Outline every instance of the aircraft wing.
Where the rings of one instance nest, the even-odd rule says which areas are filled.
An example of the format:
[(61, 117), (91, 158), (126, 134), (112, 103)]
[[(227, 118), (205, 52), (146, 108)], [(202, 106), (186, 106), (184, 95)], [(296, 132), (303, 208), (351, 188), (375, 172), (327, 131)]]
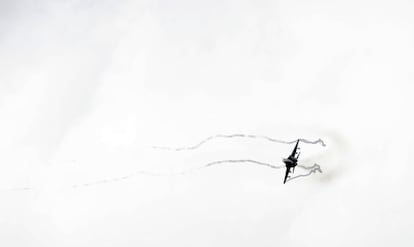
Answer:
[(286, 167), (286, 171), (284, 180), (284, 184), (285, 184), (287, 179), (290, 172), (290, 168), (292, 167)]
[(291, 155), (289, 156), (293, 157), (297, 156), (296, 155), (297, 150), (299, 141), (299, 139), (298, 139), (294, 148)]

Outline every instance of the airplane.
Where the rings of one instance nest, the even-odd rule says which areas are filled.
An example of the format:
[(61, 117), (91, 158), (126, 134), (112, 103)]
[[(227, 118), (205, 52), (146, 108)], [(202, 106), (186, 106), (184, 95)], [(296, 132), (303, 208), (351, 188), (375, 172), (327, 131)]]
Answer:
[[(292, 169), (292, 173), (294, 173), (294, 170), (297, 164), (298, 159), (300, 154), (300, 151), (298, 154), (297, 151), (298, 147), (299, 139), (298, 139), (294, 148), (292, 152), (288, 158), (283, 159), (284, 164), (285, 162), (286, 167), (286, 171), (284, 179), (284, 184), (285, 184), (289, 174), (291, 172), (290, 169)], [(297, 153), (297, 157), (296, 155)]]

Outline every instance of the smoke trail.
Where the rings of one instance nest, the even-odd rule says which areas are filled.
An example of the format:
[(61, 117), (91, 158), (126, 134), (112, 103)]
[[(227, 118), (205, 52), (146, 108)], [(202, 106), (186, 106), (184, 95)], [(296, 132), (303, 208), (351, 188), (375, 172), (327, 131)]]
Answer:
[[(200, 167), (195, 168), (180, 172), (172, 173), (160, 172), (142, 171), (144, 170), (134, 172), (124, 176), (108, 178), (95, 181), (87, 183), (83, 183), (70, 185), (70, 187), (74, 189), (111, 183), (120, 182), (142, 175), (151, 176), (175, 176), (186, 175), (199, 170), (218, 165), (227, 164), (249, 164), (268, 167), (274, 169), (279, 169), (286, 168), (283, 166), (279, 166), (268, 163), (250, 159), (238, 159), (240, 160), (232, 159), (227, 160), (222, 160), (210, 162)], [(306, 174), (298, 175), (287, 179), (287, 182), (300, 177), (304, 177), (309, 176), (317, 171), (323, 173), (319, 165), (315, 163), (313, 166), (309, 166), (299, 165), (297, 166), (307, 170), (311, 170)], [(5, 190), (8, 191), (23, 191), (36, 190), (36, 187), (21, 187)]]
[(254, 160), (249, 159), (246, 159), (242, 160), (224, 160), (216, 161), (208, 163), (204, 166), (201, 168), (206, 168), (212, 166), (225, 163), (249, 163), (258, 165), (265, 166), (275, 169), (279, 169), (285, 167), (283, 166), (277, 166), (267, 163)]
[[(297, 139), (290, 141), (280, 140), (272, 138), (267, 136), (257, 135), (236, 134), (228, 135), (219, 134), (217, 135), (209, 136), (197, 144), (192, 146), (186, 147), (177, 147), (179, 148), (160, 146), (152, 146), (151, 148), (163, 150), (176, 151), (192, 150), (196, 149), (200, 147), (206, 143), (214, 139), (223, 138), (242, 138), (263, 139), (272, 142), (286, 144), (291, 144), (296, 143)], [(322, 146), (326, 146), (326, 145), (322, 139), (318, 139), (314, 141), (311, 141), (303, 138), (299, 138), (300, 141), (305, 143), (312, 144), (316, 144), (320, 143)]]
[(139, 175), (156, 176), (164, 176), (169, 174), (167, 173), (161, 173), (146, 171), (137, 171), (127, 175), (126, 175), (119, 177), (115, 177), (111, 178), (103, 179), (96, 181), (88, 183), (79, 184), (75, 184), (70, 187), (75, 188), (90, 186), (96, 185), (109, 183), (120, 182), (124, 180), (130, 179)]
[[(133, 172), (128, 175), (103, 179), (91, 182), (75, 184), (68, 186), (74, 189), (79, 188), (111, 183), (120, 182), (142, 175), (149, 176), (177, 176), (190, 174), (197, 171), (214, 166), (218, 165), (229, 164), (248, 164), (261, 166), (268, 167), (274, 169), (282, 169), (286, 166), (275, 165), (268, 163), (251, 159), (228, 159), (226, 160), (220, 160), (207, 163), (204, 165), (196, 168), (190, 169), (184, 171), (172, 173), (147, 171), (143, 170)], [(309, 176), (318, 171), (322, 174), (322, 171), (319, 165), (315, 163), (313, 166), (296, 165), (306, 170), (310, 170), (307, 174), (303, 174), (288, 178), (287, 182), (300, 177), (304, 177)], [(1, 190), (0, 191), (25, 191), (36, 190), (36, 187), (18, 187), (14, 188)]]
[(15, 187), (13, 188), (6, 188), (0, 189), (0, 192), (8, 192), (13, 191), (11, 192), (26, 191), (33, 190), (33, 188), (31, 187)]
[(296, 179), (300, 177), (304, 177), (309, 176), (313, 173), (316, 173), (316, 171), (320, 171), (318, 172), (322, 173), (322, 171), (319, 165), (315, 163), (314, 165), (310, 167), (300, 166), (298, 167), (301, 167), (305, 169), (310, 170), (307, 174), (296, 175), (296, 176), (288, 178), (287, 181), (288, 182), (294, 179)]
[[(222, 160), (210, 162), (202, 166), (193, 169), (189, 169), (184, 171), (172, 173), (161, 172), (141, 171), (137, 171), (125, 176), (105, 179), (100, 180), (93, 182), (80, 184), (76, 184), (71, 186), (73, 188), (78, 188), (109, 183), (120, 182), (124, 180), (130, 179), (140, 175), (155, 176), (178, 176), (187, 175), (202, 169), (218, 165), (227, 164), (249, 164), (268, 167), (274, 169), (281, 169), (286, 167), (284, 166), (279, 166), (268, 163), (250, 159), (238, 159), (240, 160), (232, 159), (227, 160)], [(299, 165), (297, 166), (306, 170), (310, 170), (310, 172), (306, 174), (302, 175), (298, 175), (294, 177), (288, 178), (287, 181), (301, 177), (309, 176), (317, 171), (322, 172), (318, 164), (314, 164), (313, 166), (309, 166)]]
[(141, 171), (137, 171), (125, 176), (105, 179), (100, 180), (88, 183), (79, 184), (75, 184), (70, 187), (74, 188), (85, 187), (95, 185), (103, 184), (108, 183), (119, 182), (123, 180), (130, 179), (137, 176), (141, 175), (154, 176), (176, 176), (187, 175), (196, 171), (220, 164), (243, 163), (248, 163), (256, 165), (264, 166), (269, 167), (275, 169), (280, 169), (285, 166), (277, 166), (267, 163), (250, 159), (243, 159), (241, 160), (223, 160), (215, 161), (211, 162), (199, 167), (179, 172), (172, 173), (162, 172)]

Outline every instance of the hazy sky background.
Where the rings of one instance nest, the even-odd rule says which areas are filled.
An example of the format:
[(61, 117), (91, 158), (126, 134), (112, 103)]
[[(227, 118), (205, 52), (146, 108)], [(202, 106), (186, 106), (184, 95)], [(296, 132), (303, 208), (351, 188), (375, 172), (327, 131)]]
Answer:
[[(414, 144), (412, 108), (414, 53), (414, 4), (410, 1), (191, 1), (187, 0), (169, 1), (0, 1), (0, 246), (401, 246), (412, 246), (413, 212), (411, 148)], [(112, 181), (139, 171), (174, 173), (199, 167), (206, 163), (223, 159), (253, 159), (280, 165), (293, 146), (254, 140), (232, 139), (215, 140), (194, 151), (176, 153), (149, 149), (152, 145), (177, 147), (194, 145), (210, 135), (236, 133), (265, 135), (280, 139), (292, 140), (301, 137), (313, 140), (323, 138), (327, 147), (303, 144), (301, 156), (305, 165), (320, 164), (323, 172), (282, 185), (283, 171), (251, 165), (222, 165), (179, 176), (142, 174), (118, 181)], [(111, 182), (87, 186), (82, 185), (103, 179)]]

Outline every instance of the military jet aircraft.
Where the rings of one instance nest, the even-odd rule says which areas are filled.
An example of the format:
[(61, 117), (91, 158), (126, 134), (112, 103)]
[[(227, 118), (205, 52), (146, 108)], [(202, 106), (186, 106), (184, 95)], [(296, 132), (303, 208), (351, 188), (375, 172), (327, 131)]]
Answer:
[[(283, 159), (284, 164), (285, 162), (286, 167), (286, 171), (284, 179), (284, 184), (286, 183), (287, 179), (289, 176), (290, 171), (292, 168), (292, 173), (294, 173), (294, 170), (297, 165), (297, 163), (300, 153), (301, 152), (297, 153), (298, 148), (299, 139), (298, 139), (294, 148), (292, 152), (288, 158)], [(297, 154), (297, 157), (296, 155)]]

